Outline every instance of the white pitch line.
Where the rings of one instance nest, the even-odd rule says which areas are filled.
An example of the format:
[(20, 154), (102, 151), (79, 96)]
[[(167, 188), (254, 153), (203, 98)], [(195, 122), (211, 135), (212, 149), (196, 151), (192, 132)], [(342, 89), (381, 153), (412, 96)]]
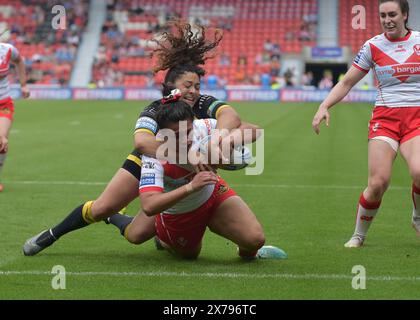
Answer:
[[(231, 278), (270, 279), (305, 280), (348, 280), (353, 279), (353, 276), (341, 274), (278, 274), (258, 274), (236, 273), (198, 273), (176, 272), (66, 272), (66, 275), (75, 276), (102, 276), (123, 277), (127, 276), (136, 277), (173, 277), (196, 278)], [(420, 281), (420, 276), (405, 277), (399, 276), (367, 276), (365, 281), (374, 281), (387, 282), (391, 281), (414, 282)], [(47, 271), (15, 271), (11, 270), (9, 271), (0, 271), (0, 276), (26, 275), (45, 276), (53, 276), (57, 274)]]
[[(291, 189), (295, 188), (300, 189), (348, 189), (361, 190), (365, 187), (362, 185), (357, 186), (335, 185), (307, 185), (275, 184), (232, 184), (231, 187), (250, 188), (268, 188)], [(94, 186), (103, 186), (108, 184), (110, 182), (99, 182), (77, 181), (8, 181), (6, 180), (2, 183), (9, 184), (38, 185), (71, 185)], [(411, 187), (397, 186), (392, 186), (388, 189), (395, 190), (411, 190)]]

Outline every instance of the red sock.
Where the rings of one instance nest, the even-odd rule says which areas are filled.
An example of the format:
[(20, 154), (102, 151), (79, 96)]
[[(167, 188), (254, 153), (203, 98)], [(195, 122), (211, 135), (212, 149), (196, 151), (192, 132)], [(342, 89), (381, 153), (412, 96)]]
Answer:
[(364, 197), (363, 192), (360, 197), (357, 211), (356, 224), (354, 235), (360, 236), (364, 239), (370, 226), (372, 221), (376, 215), (380, 205), (382, 201), (372, 202), (368, 202)]

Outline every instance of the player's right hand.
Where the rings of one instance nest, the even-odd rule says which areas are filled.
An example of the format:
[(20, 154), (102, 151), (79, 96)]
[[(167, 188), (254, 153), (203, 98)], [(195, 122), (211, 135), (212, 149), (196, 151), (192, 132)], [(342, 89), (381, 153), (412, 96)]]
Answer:
[(204, 186), (217, 183), (218, 179), (218, 177), (214, 172), (210, 171), (203, 171), (196, 174), (190, 183), (193, 189), (193, 191), (197, 191), (203, 188)]
[(29, 98), (30, 94), (30, 92), (26, 86), (22, 87), (21, 88), (21, 93), (23, 98), (25, 99)]
[(7, 152), (8, 148), (8, 139), (6, 137), (0, 136), (0, 153), (3, 153)]
[(312, 127), (316, 134), (318, 134), (320, 133), (320, 129), (319, 127), (323, 120), (327, 121), (326, 122), (326, 125), (329, 126), (330, 116), (330, 115), (327, 108), (320, 106), (318, 110), (313, 119), (312, 123)]

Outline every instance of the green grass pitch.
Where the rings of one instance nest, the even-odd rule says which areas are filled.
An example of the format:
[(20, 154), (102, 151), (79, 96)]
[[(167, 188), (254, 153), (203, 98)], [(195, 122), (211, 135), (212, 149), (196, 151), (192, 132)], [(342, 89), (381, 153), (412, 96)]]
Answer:
[[(57, 223), (76, 206), (99, 195), (132, 148), (132, 131), (139, 112), (147, 102), (62, 101), (17, 101), (16, 118), (10, 138), (10, 153), (1, 177), (6, 189), (0, 195), (0, 299), (290, 299), (420, 299), (420, 243), (410, 225), (412, 205), (410, 192), (411, 181), (404, 161), (399, 156), (395, 164), (391, 187), (384, 197), (381, 209), (371, 229), (364, 248), (352, 250), (343, 247), (353, 231), (357, 200), (367, 181), (367, 126), (372, 107), (368, 104), (343, 104), (333, 108), (330, 128), (323, 126), (320, 137), (311, 131), (311, 121), (318, 104), (304, 103), (232, 103), (239, 111), (243, 119), (258, 124), (265, 129), (265, 169), (261, 176), (245, 176), (243, 172), (221, 172), (221, 174), (252, 208), (264, 226), (267, 243), (281, 247), (289, 254), (289, 260), (243, 262), (237, 257), (235, 245), (207, 231), (198, 261), (183, 261), (155, 249), (152, 242), (139, 246), (132, 245), (120, 236), (116, 228), (100, 223), (65, 236), (51, 247), (34, 257), (24, 257), (20, 248), (27, 238)], [(67, 271), (66, 290), (54, 290), (51, 285), (53, 275), (49, 274), (54, 265), (63, 265)], [(352, 267), (361, 264), (366, 270), (366, 289), (352, 289)], [(128, 207), (128, 213), (135, 215), (140, 205), (136, 200)]]

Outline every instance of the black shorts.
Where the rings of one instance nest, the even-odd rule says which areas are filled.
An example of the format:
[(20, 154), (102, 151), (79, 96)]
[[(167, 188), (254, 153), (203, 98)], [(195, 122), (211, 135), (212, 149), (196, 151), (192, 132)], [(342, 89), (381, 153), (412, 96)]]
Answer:
[(133, 150), (127, 157), (127, 158), (121, 167), (131, 173), (136, 179), (140, 181), (141, 171), (142, 160), (141, 159), (141, 155), (137, 150)]

